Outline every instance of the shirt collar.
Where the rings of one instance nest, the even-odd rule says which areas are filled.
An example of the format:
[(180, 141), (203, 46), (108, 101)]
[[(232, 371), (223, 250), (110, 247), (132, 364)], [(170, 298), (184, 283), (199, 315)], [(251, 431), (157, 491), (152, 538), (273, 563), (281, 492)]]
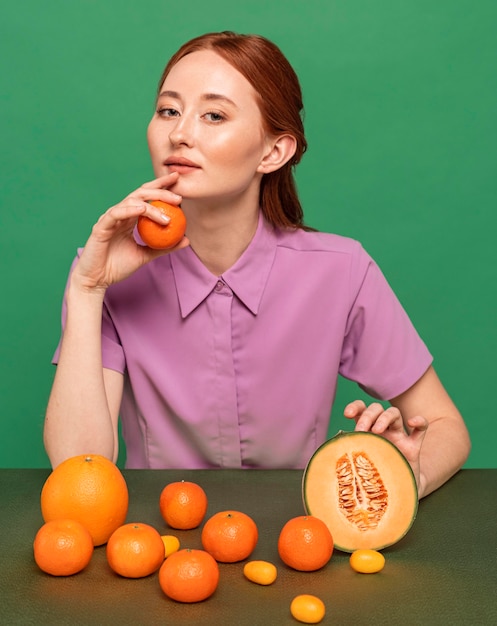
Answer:
[(226, 283), (238, 298), (255, 316), (258, 312), (260, 303), (276, 253), (276, 235), (273, 228), (266, 222), (260, 213), (258, 226), (255, 235), (247, 248), (235, 264), (219, 277), (211, 274), (189, 246), (170, 255), (171, 262), (181, 313), (183, 318), (187, 317), (212, 291), (220, 279)]

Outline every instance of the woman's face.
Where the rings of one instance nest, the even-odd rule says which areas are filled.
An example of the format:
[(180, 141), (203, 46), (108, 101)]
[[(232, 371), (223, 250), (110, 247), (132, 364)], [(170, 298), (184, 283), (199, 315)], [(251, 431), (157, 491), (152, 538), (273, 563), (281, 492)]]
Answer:
[(256, 99), (256, 93), (244, 76), (215, 52), (206, 50), (192, 53), (184, 57), (173, 67), (163, 84), (157, 102), (156, 111), (149, 125), (147, 136), (155, 176), (177, 171), (180, 175), (178, 181), (171, 189), (185, 199), (200, 200), (216, 204), (237, 202), (246, 198), (258, 200), (260, 182), (264, 169), (261, 165), (265, 155), (271, 152), (271, 143), (263, 127), (263, 121)]

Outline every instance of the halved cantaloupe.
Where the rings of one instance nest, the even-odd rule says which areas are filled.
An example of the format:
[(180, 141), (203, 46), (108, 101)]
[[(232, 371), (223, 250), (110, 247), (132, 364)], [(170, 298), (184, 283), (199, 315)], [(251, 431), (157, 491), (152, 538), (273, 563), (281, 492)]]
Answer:
[(362, 549), (380, 550), (397, 542), (409, 531), (416, 516), (418, 504), (418, 495), (416, 481), (409, 463), (400, 451), (384, 437), (368, 432), (341, 432), (320, 446), (310, 459), (304, 471), (302, 486), (303, 501), (306, 512), (323, 520), (330, 529), (336, 549), (346, 552)]

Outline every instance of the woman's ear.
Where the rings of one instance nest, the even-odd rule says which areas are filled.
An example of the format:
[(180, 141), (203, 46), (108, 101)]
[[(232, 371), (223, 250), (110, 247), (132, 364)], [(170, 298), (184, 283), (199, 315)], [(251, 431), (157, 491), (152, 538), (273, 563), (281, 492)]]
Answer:
[(294, 156), (297, 146), (296, 138), (291, 135), (285, 134), (268, 141), (268, 150), (261, 161), (257, 169), (257, 171), (263, 174), (270, 173), (277, 170), (287, 163)]

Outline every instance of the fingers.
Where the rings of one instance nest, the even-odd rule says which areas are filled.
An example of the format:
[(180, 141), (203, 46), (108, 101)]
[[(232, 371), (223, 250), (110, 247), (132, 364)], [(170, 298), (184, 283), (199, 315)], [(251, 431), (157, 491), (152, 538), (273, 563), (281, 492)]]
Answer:
[(176, 171), (171, 173), (165, 174), (149, 181), (147, 181), (141, 185), (141, 188), (154, 188), (152, 189), (161, 188), (166, 188), (173, 185), (179, 177), (179, 175)]
[[(381, 417), (383, 422), (386, 421), (394, 420), (396, 416), (390, 409), (385, 410), (383, 406), (379, 403), (373, 403), (368, 406), (361, 400), (356, 400), (346, 406), (344, 413), (344, 417), (356, 420), (356, 426), (355, 430), (366, 431), (370, 430), (373, 424), (375, 424)], [(388, 414), (387, 416), (383, 417), (384, 412)], [(397, 412), (400, 417), (400, 413), (397, 410)]]
[(429, 421), (425, 418), (421, 416), (415, 416), (407, 420), (407, 426), (410, 432), (411, 437), (416, 438), (420, 437), (423, 438), (429, 426)]
[(178, 173), (174, 172), (145, 183), (126, 197), (123, 201), (112, 207), (100, 217), (101, 222), (100, 226), (113, 228), (118, 222), (135, 219), (141, 215), (145, 215), (158, 223), (168, 223), (171, 219), (160, 210), (149, 203), (154, 200), (161, 200), (170, 204), (179, 205), (182, 199), (182, 197), (166, 188), (168, 185), (172, 185), (178, 179)]
[[(380, 403), (373, 403), (368, 406), (361, 400), (356, 400), (346, 406), (344, 412), (344, 416), (350, 419), (354, 419), (356, 423), (355, 427), (355, 431), (366, 432), (370, 431), (377, 434), (383, 434), (388, 430), (389, 432), (398, 431), (404, 431), (404, 422), (401, 414), (398, 408), (391, 406), (385, 409)], [(421, 416), (415, 416), (408, 419), (406, 425), (413, 439), (424, 436), (429, 424), (428, 420)]]
[(354, 419), (356, 423), (355, 428), (356, 431), (366, 432), (370, 431), (378, 434), (382, 434), (387, 430), (398, 430), (403, 429), (403, 422), (401, 412), (395, 407), (391, 406), (386, 409), (379, 403), (373, 403), (368, 406), (361, 400), (356, 400), (345, 407), (344, 416), (350, 419)]
[[(159, 209), (148, 202), (132, 195), (130, 195), (118, 204), (108, 209), (98, 220), (94, 227), (93, 234), (98, 236), (100, 231), (106, 234), (117, 231), (117, 229), (132, 232), (137, 218), (142, 215), (145, 215), (154, 221), (160, 224), (166, 224), (170, 222), (170, 218)], [(154, 199), (159, 199), (156, 194), (154, 194)]]
[(421, 483), (421, 474), (419, 464), (421, 447), (430, 422), (422, 416), (414, 416), (407, 419), (404, 427), (404, 421), (398, 408), (391, 406), (386, 409), (379, 403), (373, 403), (368, 406), (361, 400), (356, 400), (345, 407), (344, 414), (347, 418), (354, 419), (356, 423), (355, 431), (370, 432), (384, 437), (396, 446), (409, 462), (416, 478), (418, 488)]
[(127, 197), (135, 197), (148, 202), (152, 200), (161, 200), (169, 204), (179, 205), (183, 197), (168, 189), (177, 182), (179, 175), (176, 171), (172, 173), (167, 174), (151, 181), (146, 182), (133, 192)]
[(98, 239), (102, 238), (106, 240), (116, 232), (132, 232), (138, 216), (148, 212), (150, 206), (150, 213), (155, 215), (155, 211), (160, 214), (159, 210), (143, 201), (128, 198), (120, 203), (110, 208), (103, 214), (98, 219), (92, 230), (92, 235)]
[(167, 223), (171, 220), (161, 212), (160, 209), (150, 204), (151, 200), (160, 200), (172, 204), (179, 205), (182, 199), (181, 195), (175, 194), (166, 187), (173, 185), (178, 179), (178, 173), (174, 172), (145, 183), (131, 193), (123, 200), (106, 211), (99, 219), (96, 225), (96, 229), (110, 230), (114, 231), (117, 225), (123, 222), (125, 223), (129, 220), (136, 220), (137, 217), (144, 214), (159, 223)]
[(386, 410), (380, 403), (373, 403), (367, 407), (360, 417), (356, 424), (355, 430), (365, 432), (370, 431), (378, 434), (382, 434), (387, 430), (403, 430), (403, 421), (400, 411), (394, 407), (388, 407)]
[(366, 406), (365, 402), (361, 400), (355, 400), (347, 405), (344, 410), (344, 416), (348, 418), (355, 418), (361, 414), (365, 410)]

